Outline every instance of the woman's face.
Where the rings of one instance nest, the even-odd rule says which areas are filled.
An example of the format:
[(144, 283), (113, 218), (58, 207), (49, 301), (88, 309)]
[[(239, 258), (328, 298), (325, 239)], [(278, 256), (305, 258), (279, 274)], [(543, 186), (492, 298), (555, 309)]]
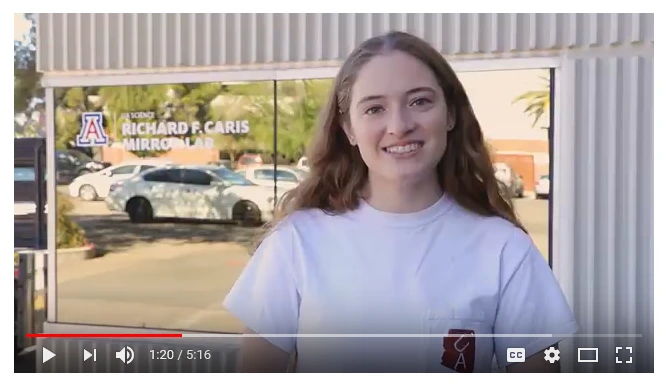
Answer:
[(455, 123), (450, 117), (443, 93), (430, 69), (417, 59), (403, 52), (396, 51), (386, 55), (378, 55), (365, 64), (359, 72), (351, 93), (351, 102), (349, 110), (350, 124), (343, 127), (351, 143), (357, 145), (371, 176), (397, 181), (417, 180), (428, 177), (435, 177), (435, 169), (446, 149), (448, 132)]

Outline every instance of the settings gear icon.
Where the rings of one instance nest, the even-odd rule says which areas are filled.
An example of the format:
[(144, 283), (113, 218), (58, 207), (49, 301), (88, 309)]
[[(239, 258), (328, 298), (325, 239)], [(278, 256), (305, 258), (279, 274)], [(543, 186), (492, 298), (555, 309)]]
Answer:
[(560, 351), (557, 349), (553, 347), (549, 347), (548, 349), (544, 351), (544, 359), (550, 363), (552, 364), (560, 360)]

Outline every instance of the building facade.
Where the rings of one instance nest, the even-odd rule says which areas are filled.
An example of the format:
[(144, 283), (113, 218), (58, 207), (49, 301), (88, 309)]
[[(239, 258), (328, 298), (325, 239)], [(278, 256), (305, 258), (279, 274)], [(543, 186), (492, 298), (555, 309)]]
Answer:
[[(653, 371), (654, 318), (653, 233), (653, 169), (654, 14), (279, 14), (40, 14), (38, 20), (38, 69), (43, 72), (48, 105), (52, 111), (56, 87), (165, 84), (174, 82), (257, 81), (333, 78), (340, 63), (359, 42), (371, 36), (391, 30), (409, 31), (426, 39), (461, 72), (472, 71), (554, 68), (550, 159), (552, 185), (550, 206), (551, 265), (578, 319), (583, 334), (623, 334), (632, 336), (594, 340), (603, 361), (613, 363), (614, 348), (620, 343), (641, 351), (644, 359), (624, 367), (578, 365), (574, 357), (562, 357), (567, 370)], [(60, 324), (52, 311), (46, 329), (52, 332), (74, 332), (94, 327)], [(543, 149), (522, 149), (517, 145), (505, 153), (533, 152), (533, 169), (540, 167)], [(50, 217), (49, 253), (55, 255), (54, 217)], [(49, 142), (53, 150), (55, 117), (48, 117)], [(48, 294), (49, 309), (57, 308), (55, 286)], [(571, 349), (593, 343), (583, 338), (571, 339)], [(50, 186), (48, 202), (55, 202), (55, 186)], [(56, 282), (55, 269), (50, 269), (49, 284)], [(48, 173), (54, 171), (52, 161)]]

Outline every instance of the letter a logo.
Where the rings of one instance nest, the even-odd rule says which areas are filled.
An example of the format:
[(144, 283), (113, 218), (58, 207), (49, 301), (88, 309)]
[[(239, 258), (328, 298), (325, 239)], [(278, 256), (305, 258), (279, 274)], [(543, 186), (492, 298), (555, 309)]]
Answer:
[(103, 116), (102, 112), (86, 112), (82, 114), (81, 129), (76, 138), (76, 145), (79, 147), (92, 147), (105, 145), (109, 143), (108, 135), (105, 132), (103, 125)]
[(466, 329), (452, 329), (447, 333), (451, 335), (443, 338), (443, 353), (441, 359), (441, 365), (461, 373), (469, 373), (474, 371), (475, 361), (475, 331)]

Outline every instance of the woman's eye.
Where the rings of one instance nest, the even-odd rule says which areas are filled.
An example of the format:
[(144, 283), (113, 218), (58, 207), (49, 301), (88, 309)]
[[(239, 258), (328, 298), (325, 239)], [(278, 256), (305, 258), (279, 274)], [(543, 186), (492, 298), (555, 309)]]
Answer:
[(428, 104), (432, 102), (429, 99), (425, 98), (418, 98), (411, 103), (412, 106), (423, 106)]
[(382, 108), (377, 106), (373, 106), (375, 107), (371, 107), (364, 112), (366, 113), (364, 114), (371, 115), (381, 112)]

